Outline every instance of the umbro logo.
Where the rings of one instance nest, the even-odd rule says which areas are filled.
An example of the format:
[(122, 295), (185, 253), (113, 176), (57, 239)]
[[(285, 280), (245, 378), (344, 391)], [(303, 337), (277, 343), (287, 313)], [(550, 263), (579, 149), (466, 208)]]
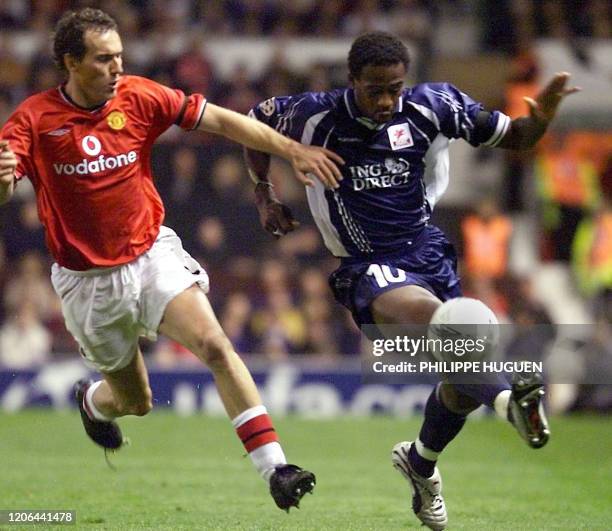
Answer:
[(71, 130), (63, 128), (61, 129), (59, 129), (46, 133), (50, 136), (62, 136), (66, 134)]

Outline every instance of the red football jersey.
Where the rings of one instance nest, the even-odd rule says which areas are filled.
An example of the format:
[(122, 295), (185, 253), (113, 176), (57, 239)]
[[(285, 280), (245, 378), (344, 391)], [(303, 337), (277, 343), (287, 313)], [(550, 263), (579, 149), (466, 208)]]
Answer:
[(199, 125), (207, 102), (202, 95), (187, 96), (179, 90), (170, 89), (151, 80), (135, 76), (123, 76), (119, 82), (116, 96), (95, 110), (85, 110), (73, 104), (60, 87), (28, 97), (16, 110), (3, 127), (0, 137), (7, 140), (18, 158), (17, 178), (27, 176), (32, 182), (36, 192), (39, 216), (45, 228), (47, 245), (56, 261), (62, 266), (76, 270), (119, 265), (131, 261), (149, 249), (157, 237), (164, 215), (163, 203), (154, 185), (150, 164), (152, 144), (171, 125), (176, 124), (185, 129), (194, 129)]

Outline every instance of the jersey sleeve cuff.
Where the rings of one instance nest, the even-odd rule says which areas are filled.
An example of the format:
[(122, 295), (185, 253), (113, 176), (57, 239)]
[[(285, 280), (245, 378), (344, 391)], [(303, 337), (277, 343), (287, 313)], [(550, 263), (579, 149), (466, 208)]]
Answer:
[(483, 145), (494, 147), (498, 145), (504, 137), (508, 130), (510, 126), (511, 120), (508, 116), (500, 112), (499, 111), (497, 123), (494, 131), (490, 138), (487, 141), (483, 142)]
[(188, 131), (197, 129), (202, 119), (207, 102), (206, 98), (200, 94), (193, 94), (186, 97), (177, 117), (174, 123), (183, 129)]
[(191, 129), (193, 130), (198, 129), (204, 115), (205, 110), (207, 103), (207, 99), (203, 98), (198, 111), (197, 118), (195, 122), (195, 124)]

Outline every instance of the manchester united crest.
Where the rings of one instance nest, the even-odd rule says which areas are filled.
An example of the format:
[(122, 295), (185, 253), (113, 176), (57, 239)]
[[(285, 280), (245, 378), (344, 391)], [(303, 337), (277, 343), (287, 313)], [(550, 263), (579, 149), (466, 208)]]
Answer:
[(126, 123), (126, 117), (124, 113), (120, 111), (112, 111), (107, 117), (107, 122), (110, 128), (114, 130), (119, 130), (123, 129)]

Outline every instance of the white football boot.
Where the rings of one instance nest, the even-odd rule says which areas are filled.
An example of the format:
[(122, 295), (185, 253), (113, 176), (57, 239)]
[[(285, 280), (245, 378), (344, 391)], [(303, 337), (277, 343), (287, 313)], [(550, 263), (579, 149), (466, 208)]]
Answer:
[(408, 459), (408, 452), (413, 442), (405, 441), (396, 444), (392, 451), (392, 464), (408, 481), (411, 486), (413, 495), (412, 500), (412, 507), (415, 514), (424, 525), (435, 531), (442, 531), (448, 523), (447, 513), (444, 500), (441, 494), (442, 488), (442, 480), (437, 466), (432, 476), (428, 478), (422, 477), (413, 470)]

